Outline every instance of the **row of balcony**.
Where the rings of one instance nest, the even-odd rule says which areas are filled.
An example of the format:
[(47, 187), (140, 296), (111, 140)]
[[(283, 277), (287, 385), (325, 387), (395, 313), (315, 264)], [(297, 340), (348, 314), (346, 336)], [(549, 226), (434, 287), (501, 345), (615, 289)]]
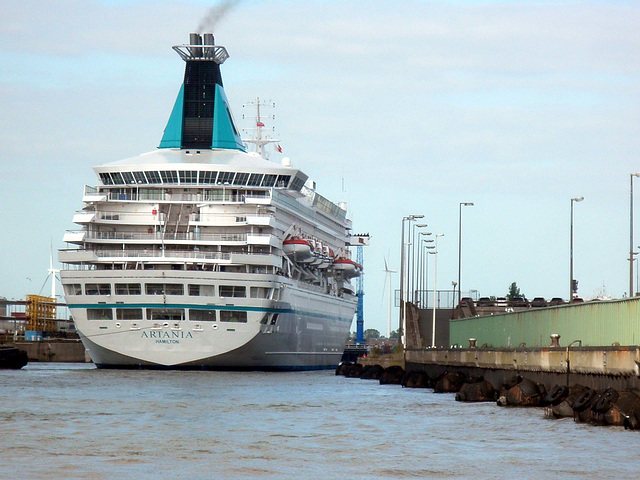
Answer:
[(272, 234), (248, 233), (231, 234), (223, 233), (217, 233), (211, 234), (194, 231), (185, 233), (165, 232), (97, 232), (76, 230), (66, 232), (63, 241), (67, 243), (81, 244), (85, 242), (108, 243), (137, 243), (141, 244), (148, 243), (177, 243), (231, 245), (268, 245), (281, 248), (281, 241)]
[[(115, 223), (131, 225), (140, 225), (159, 226), (164, 225), (167, 215), (163, 213), (143, 212), (89, 211), (81, 211), (74, 214), (73, 222), (81, 225), (93, 223), (104, 223), (106, 224)], [(275, 226), (275, 219), (274, 215), (240, 214), (200, 213), (193, 213), (189, 215), (189, 226), (234, 226), (238, 225)]]
[(93, 186), (85, 185), (83, 197), (84, 202), (94, 202), (115, 201), (119, 202), (126, 201), (139, 202), (137, 201), (150, 202), (182, 202), (199, 203), (203, 202), (220, 203), (243, 203), (268, 205), (271, 200), (271, 191), (266, 190), (252, 193), (240, 192), (234, 194), (231, 189), (221, 189), (200, 191), (195, 193), (183, 192), (172, 193), (172, 189), (133, 188), (117, 189), (122, 191), (113, 191), (110, 189), (99, 190)]
[(281, 256), (268, 253), (235, 253), (213, 252), (203, 252), (195, 250), (181, 250), (129, 249), (95, 250), (85, 249), (60, 249), (58, 255), (60, 263), (75, 264), (150, 261), (156, 261), (164, 259), (168, 262), (175, 263), (191, 263), (195, 261), (199, 263), (215, 263), (224, 264), (270, 266), (280, 267), (282, 262)]

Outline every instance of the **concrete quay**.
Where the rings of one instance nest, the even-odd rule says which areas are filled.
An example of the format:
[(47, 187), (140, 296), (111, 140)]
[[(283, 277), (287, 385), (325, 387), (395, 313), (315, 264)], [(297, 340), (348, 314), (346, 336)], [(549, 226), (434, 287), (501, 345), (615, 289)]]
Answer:
[(430, 377), (434, 378), (443, 373), (456, 371), (469, 375), (482, 375), (497, 388), (517, 374), (545, 385), (548, 391), (556, 385), (570, 385), (579, 384), (595, 389), (602, 389), (610, 386), (620, 390), (636, 388), (640, 388), (640, 346), (612, 346), (610, 347), (584, 347), (508, 348), (487, 349), (459, 348), (450, 349), (438, 348), (410, 348), (405, 351), (406, 371), (425, 371)]
[(17, 341), (4, 343), (3, 345), (16, 347), (27, 352), (27, 355), (30, 362), (67, 362), (71, 363), (84, 362), (90, 363), (91, 359), (86, 352), (84, 347), (80, 340), (74, 339), (50, 339), (52, 340), (32, 341)]

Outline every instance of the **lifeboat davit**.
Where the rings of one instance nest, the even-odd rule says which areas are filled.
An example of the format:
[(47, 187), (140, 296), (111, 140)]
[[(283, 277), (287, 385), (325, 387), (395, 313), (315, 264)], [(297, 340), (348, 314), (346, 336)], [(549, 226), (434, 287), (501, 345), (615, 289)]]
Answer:
[(298, 237), (293, 237), (283, 241), (283, 249), (284, 253), (295, 261), (295, 262), (306, 263), (313, 261), (315, 257), (310, 243), (309, 242)]
[(362, 267), (357, 263), (349, 259), (343, 258), (339, 258), (333, 261), (333, 269), (336, 273), (340, 273), (343, 277), (348, 278), (356, 277), (360, 275), (362, 271)]

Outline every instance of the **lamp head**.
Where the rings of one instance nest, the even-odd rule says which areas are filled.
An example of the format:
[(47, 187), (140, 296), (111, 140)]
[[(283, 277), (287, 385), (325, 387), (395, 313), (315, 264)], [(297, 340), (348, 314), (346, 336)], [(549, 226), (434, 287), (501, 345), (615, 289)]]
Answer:
[(462, 203), (461, 204), (461, 205), (466, 206), (474, 206), (474, 203), (472, 202), (464, 202)]
[(584, 200), (584, 197), (581, 196), (581, 197), (572, 198), (571, 200), (576, 202), (580, 202)]

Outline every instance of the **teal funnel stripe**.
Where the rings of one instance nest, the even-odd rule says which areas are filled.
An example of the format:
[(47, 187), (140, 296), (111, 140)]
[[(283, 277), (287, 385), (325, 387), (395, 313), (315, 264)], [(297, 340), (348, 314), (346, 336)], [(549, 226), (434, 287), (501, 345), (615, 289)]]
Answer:
[(182, 129), (183, 119), (184, 95), (184, 83), (181, 87), (168, 122), (163, 135), (159, 148), (181, 148)]
[(212, 148), (231, 149), (246, 151), (239, 134), (232, 119), (228, 101), (222, 87), (218, 84), (216, 84), (213, 125)]

